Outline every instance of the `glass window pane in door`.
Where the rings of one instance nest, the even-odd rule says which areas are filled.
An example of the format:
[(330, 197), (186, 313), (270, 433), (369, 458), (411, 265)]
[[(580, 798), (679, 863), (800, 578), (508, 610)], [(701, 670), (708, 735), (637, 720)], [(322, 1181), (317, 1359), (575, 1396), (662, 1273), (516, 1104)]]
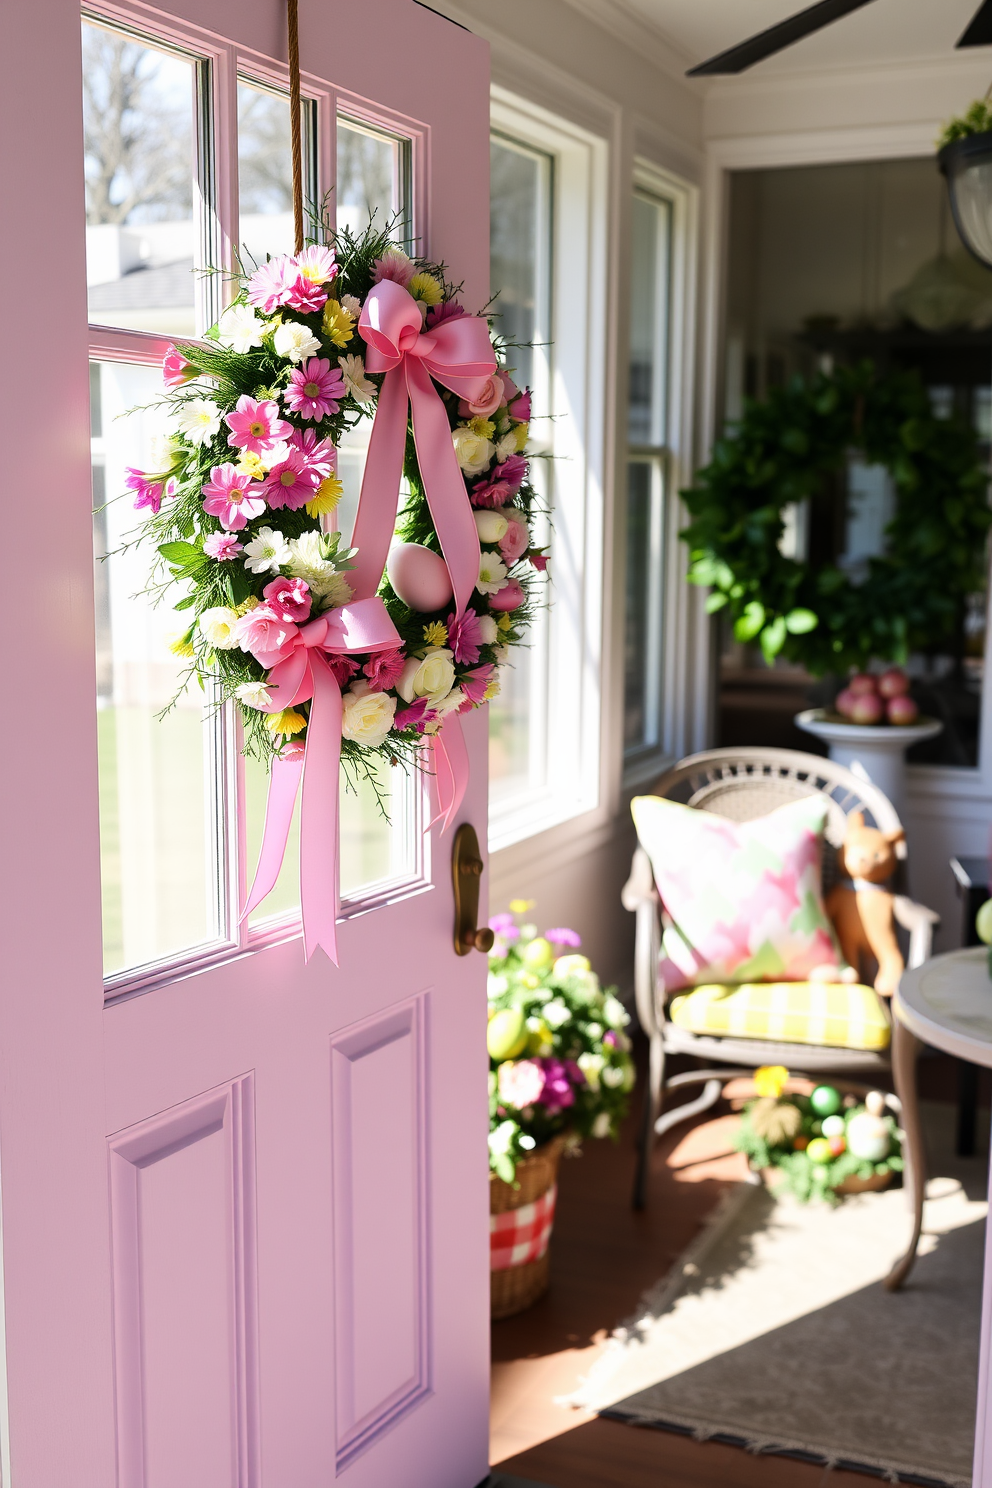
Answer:
[(534, 389), (537, 415), (546, 412), (547, 384), (542, 374), (550, 332), (549, 300), (550, 266), (551, 157), (496, 135), (491, 140), (490, 288), (495, 298), (496, 331), (507, 341), (506, 364), (513, 370), (516, 383)]
[[(212, 729), (199, 687), (182, 689), (188, 664), (169, 648), (189, 622), (166, 603), (156, 606), (144, 591), (150, 575), (147, 547), (119, 551), (140, 520), (123, 491), (126, 468), (155, 469), (157, 441), (165, 431), (159, 410), (148, 408), (162, 393), (159, 369), (106, 362), (92, 364), (92, 440), (96, 605), (99, 780), (105, 975), (170, 956), (220, 935), (220, 894), (213, 845)], [(136, 406), (143, 411), (121, 417)]]
[(651, 465), (645, 461), (633, 461), (628, 464), (627, 530), (627, 563), (625, 605), (625, 652), (624, 743), (626, 750), (639, 748), (645, 744), (648, 721), (647, 672), (649, 640), (651, 565)]
[(194, 145), (195, 71), (190, 60), (87, 21), (82, 26), (83, 86), (88, 301), (90, 322), (174, 335), (196, 334), (194, 267), (198, 234), (194, 214)]
[(629, 395), (629, 441), (636, 445), (662, 445), (666, 439), (668, 302), (670, 206), (635, 194), (633, 201)]
[(291, 113), (289, 97), (239, 78), (238, 85), (238, 123), (239, 251), (246, 269), (265, 261), (265, 257), (294, 252), (294, 232), (292, 190)]

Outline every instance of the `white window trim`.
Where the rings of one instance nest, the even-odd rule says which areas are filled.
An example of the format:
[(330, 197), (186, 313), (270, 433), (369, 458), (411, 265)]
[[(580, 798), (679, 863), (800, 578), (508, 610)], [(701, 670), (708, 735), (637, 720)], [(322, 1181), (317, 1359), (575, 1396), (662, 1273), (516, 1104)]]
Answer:
[[(670, 306), (668, 324), (666, 499), (664, 515), (661, 684), (659, 691), (660, 714), (657, 744), (624, 754), (622, 785), (627, 790), (654, 778), (686, 750), (689, 725), (685, 703), (693, 687), (688, 671), (692, 652), (686, 643), (694, 594), (686, 580), (686, 547), (678, 536), (688, 517), (677, 493), (691, 482), (693, 471), (693, 424), (695, 371), (696, 277), (699, 190), (694, 185), (640, 156), (635, 159), (629, 194), (639, 191), (670, 206), (672, 214)], [(618, 531), (624, 531), (627, 507), (627, 396), (618, 412), (618, 451), (622, 468), (618, 481)], [(629, 364), (629, 310), (619, 337), (624, 367)]]
[(605, 517), (604, 470), (607, 322), (608, 147), (606, 140), (497, 86), (492, 89), (492, 128), (553, 156), (552, 333), (551, 402), (555, 500), (553, 557), (550, 599), (553, 607), (549, 677), (546, 785), (521, 793), (490, 811), (489, 850), (498, 851), (597, 808), (600, 800), (600, 726), (602, 698), (603, 561)]

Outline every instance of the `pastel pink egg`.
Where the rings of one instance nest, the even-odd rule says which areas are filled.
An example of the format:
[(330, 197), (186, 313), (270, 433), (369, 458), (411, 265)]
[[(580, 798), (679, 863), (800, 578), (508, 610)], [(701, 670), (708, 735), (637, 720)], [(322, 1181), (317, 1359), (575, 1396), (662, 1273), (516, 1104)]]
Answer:
[(519, 607), (524, 601), (525, 596), (522, 586), (515, 580), (511, 580), (498, 593), (489, 596), (489, 605), (492, 610), (501, 611), (511, 611)]
[(446, 563), (440, 555), (420, 545), (405, 543), (394, 546), (387, 557), (386, 570), (390, 582), (398, 597), (414, 611), (420, 613), (433, 613), (445, 607), (452, 599), (453, 591)]

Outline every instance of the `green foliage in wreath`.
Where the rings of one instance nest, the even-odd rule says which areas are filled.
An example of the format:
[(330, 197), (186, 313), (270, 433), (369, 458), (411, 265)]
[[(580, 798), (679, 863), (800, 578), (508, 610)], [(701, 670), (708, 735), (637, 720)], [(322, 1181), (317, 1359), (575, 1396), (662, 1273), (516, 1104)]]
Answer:
[[(758, 641), (769, 665), (779, 654), (817, 674), (865, 667), (871, 658), (904, 663), (910, 652), (953, 642), (960, 633), (966, 596), (984, 586), (986, 537), (992, 518), (974, 431), (962, 422), (934, 417), (924, 388), (912, 372), (879, 373), (870, 362), (773, 389), (766, 401), (748, 403), (741, 421), (714, 446), (711, 460), (682, 495), (692, 519), (680, 535), (690, 548), (690, 581), (710, 588), (707, 612), (729, 611), (738, 641)], [(896, 512), (887, 529), (887, 555), (871, 559), (865, 581), (857, 584), (834, 563), (805, 564), (781, 553), (784, 507), (821, 496), (826, 483), (842, 471), (852, 450), (889, 471), (896, 490)]]

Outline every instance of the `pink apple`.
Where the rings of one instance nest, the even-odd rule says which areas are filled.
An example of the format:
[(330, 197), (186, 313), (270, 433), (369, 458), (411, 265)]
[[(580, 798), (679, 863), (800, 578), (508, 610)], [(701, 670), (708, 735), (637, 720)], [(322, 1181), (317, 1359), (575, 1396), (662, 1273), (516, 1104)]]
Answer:
[(881, 675), (878, 681), (878, 691), (883, 698), (890, 699), (908, 693), (910, 684), (909, 679), (903, 670), (899, 668), (891, 668)]
[(872, 695), (876, 693), (877, 680), (872, 674), (854, 674), (848, 682), (848, 690), (855, 695), (860, 696)]
[(849, 688), (845, 688), (837, 694), (835, 701), (835, 709), (842, 717), (849, 718), (853, 706), (857, 699), (856, 695)]
[(877, 724), (882, 720), (883, 712), (883, 701), (873, 692), (859, 694), (855, 699), (849, 715), (851, 722), (862, 725), (872, 725)]
[(888, 699), (887, 714), (890, 724), (900, 726), (910, 725), (916, 721), (919, 715), (919, 710), (915, 701), (907, 694), (898, 694)]

